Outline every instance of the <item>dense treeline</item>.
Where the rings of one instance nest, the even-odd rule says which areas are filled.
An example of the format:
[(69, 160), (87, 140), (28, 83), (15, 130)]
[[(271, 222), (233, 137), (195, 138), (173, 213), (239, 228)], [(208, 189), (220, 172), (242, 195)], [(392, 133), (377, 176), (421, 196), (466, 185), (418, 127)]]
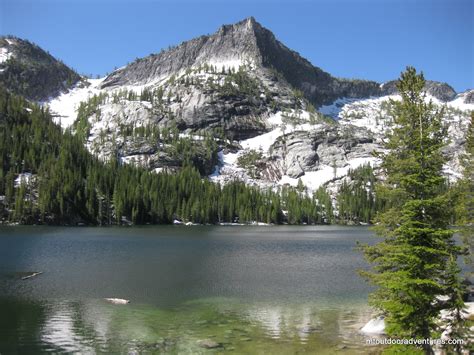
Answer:
[[(240, 222), (245, 223), (256, 221), (268, 223), (312, 224), (331, 223), (372, 223), (378, 212), (389, 209), (390, 194), (377, 182), (372, 166), (365, 165), (351, 171), (339, 187), (334, 200), (323, 187), (310, 196), (302, 184), (295, 188), (286, 187), (273, 191), (264, 191), (237, 181), (221, 186), (202, 178), (210, 168), (202, 168), (216, 163), (217, 143), (210, 138), (204, 140), (204, 150), (188, 139), (183, 139), (172, 129), (158, 130), (154, 127), (119, 128), (124, 136), (139, 135), (150, 140), (165, 142), (181, 156), (183, 166), (178, 172), (157, 174), (142, 168), (122, 164), (118, 157), (106, 162), (100, 161), (84, 148), (84, 135), (61, 130), (52, 120), (48, 110), (9, 93), (0, 88), (0, 189), (0, 205), (1, 221), (8, 222), (58, 224), (75, 224), (80, 223), (101, 225), (129, 223), (140, 224), (172, 223), (174, 219), (199, 223)], [(467, 195), (464, 190), (472, 190), (466, 178), (456, 185), (451, 203), (462, 205)], [(81, 111), (95, 111), (103, 98), (98, 97), (87, 107), (83, 105)]]
[(89, 224), (152, 223), (170, 223), (175, 219), (199, 223), (242, 222), (260, 221), (270, 223), (320, 223), (332, 220), (332, 211), (327, 207), (328, 195), (324, 203), (320, 203), (314, 198), (289, 188), (284, 191), (264, 191), (237, 181), (221, 186), (205, 180), (193, 166), (186, 165), (175, 174), (157, 174), (138, 167), (123, 165), (116, 159), (104, 163), (95, 158), (84, 148), (82, 138), (68, 131), (64, 132), (53, 122), (47, 109), (30, 103), (0, 88), (0, 156), (2, 168), (0, 178), (0, 187), (2, 219), (6, 221), (26, 223), (69, 224), (85, 223)]
[(371, 164), (366, 164), (358, 168), (348, 172), (348, 179), (344, 180), (338, 191), (337, 202), (340, 222), (350, 223), (352, 222), (356, 223), (361, 222), (366, 223), (370, 223), (381, 208), (380, 199), (376, 197), (376, 190), (375, 192), (376, 180)]

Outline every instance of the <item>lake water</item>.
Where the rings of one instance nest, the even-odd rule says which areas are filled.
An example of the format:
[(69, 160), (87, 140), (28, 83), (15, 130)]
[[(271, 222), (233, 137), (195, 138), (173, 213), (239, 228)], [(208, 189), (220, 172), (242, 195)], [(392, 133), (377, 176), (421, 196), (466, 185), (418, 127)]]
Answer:
[[(356, 271), (367, 267), (361, 255), (355, 248), (356, 242), (373, 243), (377, 239), (366, 227), (316, 226), (160, 226), (121, 228), (72, 228), (36, 227), (0, 227), (0, 353), (78, 352), (83, 353), (113, 352), (120, 353), (203, 353), (215, 352), (292, 354), (301, 352), (323, 354), (344, 353), (366, 353), (365, 339), (358, 331), (373, 314), (367, 305), (368, 286)], [(128, 299), (132, 302), (127, 305), (113, 305), (105, 301), (106, 296)], [(41, 275), (25, 280), (21, 277), (35, 271), (42, 271)], [(220, 346), (213, 350), (204, 349), (202, 341)]]

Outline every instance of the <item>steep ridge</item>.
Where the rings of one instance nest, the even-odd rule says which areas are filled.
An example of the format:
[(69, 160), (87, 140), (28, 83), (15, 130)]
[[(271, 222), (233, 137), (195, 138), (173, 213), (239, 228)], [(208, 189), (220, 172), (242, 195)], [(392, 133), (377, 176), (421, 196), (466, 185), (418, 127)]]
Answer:
[(291, 50), (276, 39), (273, 33), (260, 25), (252, 18), (248, 20), (254, 23), (254, 32), (257, 40), (257, 44), (261, 54), (263, 66), (274, 70), (281, 75), (295, 88), (302, 90), (308, 100), (317, 106), (331, 102), (340, 97), (348, 97), (359, 98), (371, 96), (377, 96), (381, 94), (380, 87), (378, 83), (372, 81), (340, 79), (333, 77), (328, 73), (319, 68), (312, 65), (309, 61), (302, 57), (296, 52)]
[(16, 94), (21, 95), (28, 99), (36, 101), (43, 101), (53, 96), (57, 96), (60, 92), (67, 90), (82, 79), (78, 74), (64, 64), (36, 45), (28, 41), (11, 36), (2, 36), (0, 39), (0, 85), (2, 85), (8, 90)]
[(316, 106), (334, 101), (337, 97), (364, 97), (381, 95), (381, 91), (378, 83), (370, 81), (338, 79), (316, 67), (297, 53), (288, 48), (276, 39), (273, 33), (259, 24), (252, 16), (233, 25), (224, 25), (214, 35), (204, 36), (185, 42), (178, 46), (136, 61), (128, 66), (113, 73), (104, 80), (102, 88), (129, 85), (146, 85), (159, 82), (169, 76), (191, 67), (201, 65), (205, 63), (238, 67), (246, 63), (252, 65), (261, 72), (260, 75), (271, 77), (275, 75), (286, 81), (283, 85), (290, 85), (302, 91), (307, 99)]
[[(275, 76), (284, 81), (280, 85), (289, 85), (293, 88), (301, 90), (306, 98), (317, 107), (321, 105), (328, 104), (339, 98), (361, 98), (374, 97), (392, 94), (396, 92), (395, 80), (381, 85), (377, 82), (365, 80), (353, 80), (337, 78), (317, 67), (279, 41), (272, 32), (261, 25), (251, 16), (235, 24), (222, 26), (216, 33), (187, 41), (177, 46), (137, 60), (129, 65), (114, 72), (107, 77), (100, 87), (139, 86), (156, 84), (160, 83), (171, 75), (176, 75), (187, 69), (208, 63), (221, 67), (223, 65), (237, 68), (241, 65), (248, 64), (258, 71), (260, 76), (271, 78)], [(457, 93), (448, 84), (432, 81), (427, 81), (427, 92), (434, 97), (445, 102), (452, 100)]]
[(258, 63), (259, 59), (259, 53), (253, 29), (255, 22), (252, 18), (233, 25), (222, 26), (215, 34), (208, 36), (203, 36), (182, 43), (182, 44), (138, 60), (123, 68), (116, 71), (108, 76), (102, 84), (101, 88), (129, 85), (144, 85), (159, 82), (165, 78), (191, 67), (206, 64), (217, 64), (238, 67), (246, 62)]

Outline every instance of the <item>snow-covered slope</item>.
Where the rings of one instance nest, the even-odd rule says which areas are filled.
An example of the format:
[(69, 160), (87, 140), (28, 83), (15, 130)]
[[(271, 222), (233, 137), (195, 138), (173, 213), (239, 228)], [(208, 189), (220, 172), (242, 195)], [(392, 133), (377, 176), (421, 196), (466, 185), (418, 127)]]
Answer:
[[(386, 137), (386, 133), (390, 128), (393, 122), (390, 110), (390, 100), (401, 100), (400, 95), (388, 95), (376, 98), (369, 98), (360, 100), (346, 99), (339, 99), (332, 105), (322, 107), (322, 111), (330, 115), (342, 125), (352, 125), (364, 128), (373, 133), (377, 142), (381, 142)], [(439, 110), (443, 110), (443, 116), (445, 124), (447, 125), (449, 142), (446, 151), (450, 159), (445, 168), (445, 172), (450, 178), (455, 179), (460, 177), (461, 170), (459, 158), (463, 151), (464, 138), (470, 119), (471, 112), (474, 111), (474, 103), (466, 103), (466, 97), (469, 92), (459, 95), (454, 100), (447, 102), (442, 102), (431, 95), (426, 95), (426, 102), (432, 102)]]
[[(213, 181), (223, 183), (237, 179), (263, 187), (274, 188), (285, 185), (296, 186), (300, 179), (310, 192), (331, 181), (330, 189), (335, 190), (349, 171), (367, 163), (377, 167), (379, 161), (373, 157), (373, 152), (382, 150), (381, 144), (392, 123), (389, 101), (401, 99), (397, 94), (363, 99), (340, 98), (331, 105), (322, 106), (319, 111), (333, 118), (334, 123), (315, 112), (310, 112), (303, 101), (299, 102), (301, 109), (286, 109), (272, 112), (268, 108), (251, 119), (261, 124), (263, 131), (256, 130), (247, 139), (227, 139), (228, 144), (221, 144), (218, 164), (209, 178)], [(168, 167), (169, 160), (157, 156), (157, 150), (164, 144), (158, 142), (155, 148), (149, 143), (123, 134), (124, 127), (141, 127), (154, 126), (165, 127), (171, 122), (163, 114), (163, 107), (159, 108), (150, 101), (140, 100), (139, 96), (144, 88), (161, 89), (166, 97), (166, 109), (177, 117), (191, 108), (195, 110), (206, 102), (202, 93), (209, 89), (205, 86), (200, 89), (165, 81), (160, 84), (153, 83), (148, 86), (130, 86), (100, 89), (103, 79), (88, 79), (87, 84), (81, 83), (67, 93), (62, 94), (49, 102), (51, 110), (63, 127), (68, 127), (75, 121), (79, 104), (100, 93), (108, 93), (108, 97), (99, 107), (99, 113), (89, 117), (90, 133), (86, 144), (90, 151), (107, 160), (119, 145), (122, 163), (139, 164), (158, 172)], [(452, 158), (445, 168), (446, 174), (454, 179), (460, 176), (459, 156), (461, 152), (470, 111), (474, 109), (474, 104), (465, 103), (463, 95), (445, 104), (432, 97), (427, 97), (444, 110), (445, 120), (449, 128), (450, 143), (447, 149)], [(181, 77), (206, 83), (212, 78), (215, 82), (225, 80), (217, 74), (196, 72), (193, 77), (190, 73)], [(239, 158), (255, 151), (260, 156), (255, 163), (258, 173), (239, 164)], [(205, 125), (197, 131), (190, 126), (183, 130), (179, 137), (189, 137), (196, 141), (203, 140), (202, 131), (211, 128)], [(127, 90), (137, 93), (136, 98), (121, 97), (118, 101), (113, 99), (113, 95)], [(206, 103), (213, 106), (219, 103)]]
[(98, 88), (105, 78), (99, 79), (87, 79), (78, 83), (77, 85), (70, 90), (59, 95), (46, 102), (49, 106), (56, 123), (60, 124), (63, 128), (67, 128), (73, 124), (77, 117), (77, 110), (81, 102), (85, 102), (93, 96), (98, 94), (102, 91)]
[[(379, 161), (370, 155), (377, 147), (369, 141), (365, 144), (360, 144), (354, 139), (354, 148), (343, 147), (343, 134), (336, 125), (321, 121), (312, 122), (310, 118), (313, 114), (302, 110), (299, 114), (301, 121), (295, 124), (285, 123), (285, 117), (288, 113), (278, 112), (265, 120), (273, 129), (261, 135), (239, 142), (240, 149), (236, 151), (223, 150), (219, 154), (220, 164), (210, 177), (213, 181), (224, 183), (231, 181), (237, 178), (249, 184), (275, 188), (283, 185), (297, 186), (300, 179), (307, 188), (308, 192), (312, 192), (328, 181), (341, 178), (347, 175), (349, 169), (354, 169), (367, 163), (377, 165)], [(239, 158), (256, 151), (261, 157), (257, 163), (261, 169), (257, 174), (239, 165)], [(305, 161), (305, 157), (316, 155), (316, 159)], [(282, 153), (281, 146), (283, 140), (287, 140)], [(293, 163), (301, 159), (296, 165), (296, 170)], [(295, 115), (294, 111), (289, 115)]]
[[(394, 82), (383, 84), (365, 81), (337, 79), (324, 72), (284, 46), (268, 31), (251, 18), (233, 25), (223, 26), (213, 35), (199, 37), (163, 52), (143, 58), (115, 71), (105, 78), (83, 80), (68, 91), (48, 101), (56, 121), (64, 127), (70, 127), (76, 120), (80, 102), (89, 102), (88, 116), (80, 119), (81, 133), (86, 135), (84, 143), (90, 151), (105, 160), (115, 157), (128, 164), (138, 164), (156, 172), (179, 169), (183, 159), (179, 149), (190, 144), (205, 172), (212, 181), (223, 183), (237, 179), (264, 187), (275, 188), (286, 185), (296, 186), (301, 181), (311, 191), (328, 182), (333, 190), (351, 170), (364, 164), (379, 165), (373, 153), (382, 150), (383, 141), (392, 124), (390, 100), (399, 100)], [(426, 87), (427, 99), (444, 108), (444, 119), (449, 128), (449, 145), (446, 150), (451, 159), (445, 167), (446, 174), (455, 180), (461, 173), (459, 161), (470, 113), (474, 108), (474, 92), (469, 91), (457, 95), (448, 84), (428, 81)], [(90, 99), (95, 95), (101, 97), (92, 105)], [(218, 150), (217, 164), (214, 154)], [(216, 144), (209, 144), (209, 138)]]

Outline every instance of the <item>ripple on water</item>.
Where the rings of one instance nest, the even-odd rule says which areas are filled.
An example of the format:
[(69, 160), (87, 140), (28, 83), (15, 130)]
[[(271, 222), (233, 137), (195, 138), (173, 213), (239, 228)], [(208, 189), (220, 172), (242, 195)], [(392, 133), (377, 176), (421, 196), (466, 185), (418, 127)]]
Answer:
[[(123, 307), (111, 305), (99, 299), (84, 301), (69, 301), (51, 300), (40, 305), (43, 316), (37, 319), (37, 335), (21, 339), (22, 346), (45, 351), (75, 353), (120, 352), (169, 352), (190, 353), (201, 352), (200, 341), (210, 339), (215, 343), (222, 344), (222, 349), (233, 349), (239, 352), (257, 352), (264, 349), (277, 353), (293, 353), (299, 351), (310, 352), (320, 348), (321, 353), (330, 353), (339, 345), (358, 353), (364, 349), (364, 338), (358, 334), (358, 330), (370, 317), (370, 310), (363, 307), (355, 308), (349, 313), (343, 308), (330, 308), (315, 304), (281, 304), (245, 303), (222, 299), (190, 302), (171, 309), (162, 309), (155, 306), (131, 304)], [(33, 319), (23, 319), (31, 323)]]

